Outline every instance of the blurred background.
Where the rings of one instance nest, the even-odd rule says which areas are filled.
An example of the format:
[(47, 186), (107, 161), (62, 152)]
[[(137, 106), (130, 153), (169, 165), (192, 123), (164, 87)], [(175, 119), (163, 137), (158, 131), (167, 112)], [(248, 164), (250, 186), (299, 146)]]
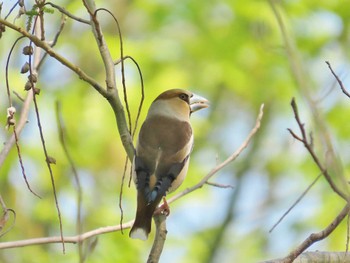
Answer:
[[(329, 61), (345, 85), (350, 88), (348, 75), (349, 69), (350, 20), (347, 2), (318, 0), (255, 1), (213, 0), (209, 1), (189, 0), (179, 1), (169, 0), (96, 1), (98, 7), (106, 7), (118, 18), (123, 36), (124, 54), (132, 56), (141, 66), (145, 87), (145, 100), (140, 119), (144, 120), (149, 106), (158, 94), (170, 88), (188, 89), (211, 100), (211, 107), (191, 116), (196, 139), (188, 175), (178, 192), (197, 183), (219, 162), (223, 161), (239, 147), (253, 127), (261, 104), (266, 104), (261, 128), (245, 151), (236, 160), (212, 178), (211, 182), (233, 186), (225, 189), (207, 185), (171, 204), (171, 214), (167, 220), (168, 233), (165, 247), (160, 262), (256, 262), (285, 256), (311, 233), (323, 230), (335, 217), (346, 203), (333, 192), (322, 176), (305, 197), (270, 234), (270, 229), (320, 173), (302, 144), (291, 137), (287, 127), (300, 134), (289, 102), (295, 96), (306, 130), (313, 133), (315, 150), (323, 163), (331, 144), (337, 154), (337, 164), (330, 167), (331, 176), (347, 180), (350, 162), (350, 123), (346, 117), (350, 107), (350, 101), (341, 91), (325, 62)], [(48, 154), (56, 159), (53, 169), (65, 236), (76, 235), (77, 188), (70, 165), (60, 143), (55, 107), (56, 100), (60, 102), (62, 118), (66, 127), (67, 146), (76, 165), (82, 188), (82, 230), (87, 231), (101, 227), (119, 224), (121, 214), (118, 205), (124, 166), (126, 156), (119, 137), (113, 113), (107, 101), (92, 88), (52, 58), (48, 58), (40, 71), (38, 85), (42, 92), (37, 98)], [(19, 143), (26, 172), (31, 187), (43, 198), (38, 198), (29, 192), (23, 179), (15, 146), (0, 169), (0, 193), (8, 207), (16, 210), (16, 222), (13, 229), (1, 238), (1, 242), (59, 235), (59, 227), (50, 178), (40, 140), (33, 104)], [(88, 26), (68, 19), (55, 49), (104, 85), (104, 69), (92, 34)], [(154, 231), (147, 242), (130, 240), (127, 231), (100, 235), (95, 249), (88, 254), (86, 262), (145, 262), (152, 244)], [(59, 243), (0, 251), (0, 262), (78, 262), (77, 245), (67, 244), (65, 256)], [(7, 101), (5, 81), (5, 70), (7, 55), (18, 34), (7, 28), (0, 40), (0, 140), (3, 144), (12, 134), (5, 129)], [(10, 88), (25, 98), (24, 87), (27, 77), (18, 73), (26, 59), (21, 50), (29, 42), (23, 39), (15, 48), (9, 66)], [(125, 64), (128, 99), (133, 122), (136, 116), (141, 95), (140, 80), (136, 66), (128, 60)], [(309, 250), (345, 251), (347, 223), (344, 221), (330, 237), (312, 246)], [(115, 24), (109, 14), (101, 12), (99, 16), (111, 53), (116, 60), (120, 57), (119, 40)], [(124, 222), (133, 219), (136, 207), (136, 193), (133, 185), (123, 189)], [(52, 39), (60, 26), (61, 16), (57, 10), (52, 14), (45, 14), (46, 39)], [(81, 1), (64, 1), (57, 3), (75, 15), (88, 19)], [(2, 18), (6, 15), (16, 1), (3, 2)], [(120, 96), (122, 96), (120, 66), (116, 70)], [(14, 104), (18, 112), (24, 104), (12, 94)], [(26, 22), (23, 16), (14, 23), (25, 27)], [(12, 22), (16, 15), (15, 11), (8, 20)], [(26, 0), (26, 6), (30, 7), (33, 3)]]

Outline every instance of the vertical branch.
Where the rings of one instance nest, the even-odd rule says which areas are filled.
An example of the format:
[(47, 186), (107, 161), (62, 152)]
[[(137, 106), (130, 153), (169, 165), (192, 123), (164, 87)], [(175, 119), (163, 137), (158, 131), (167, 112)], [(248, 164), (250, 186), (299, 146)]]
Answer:
[[(77, 234), (79, 238), (82, 233), (83, 229), (81, 212), (82, 208), (82, 189), (79, 176), (74, 162), (72, 157), (69, 151), (66, 143), (65, 134), (66, 132), (64, 123), (63, 119), (61, 115), (61, 105), (57, 100), (56, 105), (56, 116), (59, 132), (59, 138), (65, 154), (70, 165), (72, 170), (77, 189), (77, 214), (76, 218)], [(80, 239), (78, 243), (79, 262), (83, 263), (83, 251), (82, 242)]]
[[(43, 130), (40, 117), (38, 104), (37, 101), (35, 91), (33, 79), (34, 78), (30, 77), (29, 80), (31, 83), (31, 87), (33, 94), (33, 100), (35, 108), (35, 112), (41, 141), (45, 157), (45, 161), (47, 165), (49, 171), (51, 182), (55, 203), (59, 221), (60, 234), (62, 243), (63, 253), (65, 253), (65, 247), (63, 233), (63, 228), (61, 214), (59, 206), (54, 177), (51, 165), (52, 159), (48, 154), (48, 153), (44, 137)], [(38, 55), (39, 49), (36, 47), (36, 51), (34, 57), (34, 66), (32, 70), (32, 57), (33, 56), (29, 55), (29, 60), (28, 62), (30, 66), (29, 69), (30, 75), (32, 77), (34, 73), (37, 74), (36, 67), (39, 62), (39, 53)], [(35, 34), (40, 35), (40, 27), (41, 29), (40, 20), (36, 19), (34, 25)], [(29, 46), (32, 47), (32, 42), (31, 40)]]
[(18, 38), (17, 38), (11, 48), (7, 58), (5, 72), (5, 78), (7, 94), (9, 106), (8, 110), (7, 123), (8, 128), (13, 125), (13, 140), (10, 140), (8, 145), (6, 145), (2, 151), (0, 157), (0, 166), (1, 166), (7, 155), (9, 151), (12, 147), (15, 142), (17, 150), (18, 157), (22, 172), (23, 177), (27, 186), (28, 190), (35, 195), (40, 198), (40, 196), (34, 192), (31, 188), (26, 175), (25, 170), (22, 159), (19, 145), (18, 141), (18, 137), (16, 129), (16, 123), (14, 117), (14, 115), (16, 111), (14, 107), (13, 107), (11, 94), (10, 90), (9, 79), (9, 72), (8, 68), (10, 63), (10, 59), (15, 46), (19, 41), (20, 40), (24, 38), (23, 36)]
[(167, 233), (166, 226), (166, 219), (167, 215), (160, 213), (159, 213), (153, 217), (156, 225), (156, 229), (155, 240), (154, 240), (152, 248), (148, 258), (147, 263), (158, 263), (163, 249), (166, 238)]
[(130, 160), (132, 160), (134, 155), (134, 148), (131, 136), (128, 127), (124, 111), (124, 108), (119, 97), (117, 88), (116, 84), (114, 64), (106, 42), (104, 38), (100, 24), (95, 14), (96, 10), (95, 4), (93, 0), (83, 0), (83, 3), (90, 15), (92, 31), (95, 37), (99, 50), (101, 56), (104, 64), (106, 77), (106, 81), (107, 91), (106, 98), (110, 104), (113, 110), (116, 117), (117, 125), (121, 140), (125, 150)]

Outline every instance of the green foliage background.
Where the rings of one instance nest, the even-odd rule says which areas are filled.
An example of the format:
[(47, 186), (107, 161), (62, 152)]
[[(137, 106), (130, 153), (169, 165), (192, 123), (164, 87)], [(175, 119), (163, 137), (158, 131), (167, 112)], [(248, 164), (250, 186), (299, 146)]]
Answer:
[[(275, 5), (281, 14), (292, 53), (287, 51), (278, 22), (269, 1), (223, 1), (123, 0), (119, 1), (97, 1), (97, 6), (106, 7), (118, 17), (122, 30), (125, 54), (133, 56), (141, 67), (145, 83), (146, 98), (141, 116), (142, 121), (152, 100), (162, 91), (172, 88), (189, 89), (211, 100), (211, 108), (192, 117), (195, 133), (195, 145), (188, 176), (180, 191), (198, 182), (218, 161), (222, 161), (240, 145), (253, 126), (261, 104), (265, 103), (265, 113), (262, 127), (250, 146), (236, 161), (213, 178), (214, 182), (232, 185), (234, 189), (222, 189), (206, 186), (172, 204), (172, 212), (167, 221), (169, 231), (161, 262), (254, 262), (284, 256), (312, 232), (319, 231), (329, 224), (345, 204), (333, 193), (325, 180), (321, 179), (278, 227), (270, 234), (269, 229), (318, 175), (319, 171), (302, 145), (291, 137), (286, 128), (298, 131), (290, 105), (291, 98), (296, 97), (305, 127), (313, 133), (319, 159), (324, 160), (328, 149), (322, 138), (329, 136), (337, 152), (341, 169), (335, 165), (330, 167), (333, 178), (348, 177), (350, 157), (348, 149), (350, 125), (346, 116), (350, 106), (350, 100), (342, 94), (324, 61), (329, 61), (346, 85), (349, 65), (350, 20), (347, 1), (276, 1)], [(77, 192), (70, 166), (59, 142), (54, 103), (60, 101), (67, 132), (68, 147), (77, 166), (83, 189), (83, 230), (88, 231), (103, 226), (118, 224), (120, 219), (118, 200), (125, 159), (125, 154), (119, 138), (114, 117), (109, 105), (99, 94), (50, 57), (40, 73), (38, 85), (42, 90), (38, 100), (48, 153), (58, 161), (53, 168), (63, 220), (64, 235), (76, 235)], [(17, 212), (15, 227), (0, 240), (7, 241), (58, 235), (59, 228), (49, 176), (44, 158), (33, 108), (20, 140), (22, 155), (31, 187), (43, 197), (39, 200), (27, 190), (19, 167), (16, 149), (12, 150), (4, 165), (0, 169), (0, 192), (7, 206)], [(78, 65), (93, 77), (104, 83), (104, 69), (89, 27), (68, 19), (55, 50)], [(148, 242), (129, 240), (127, 232), (123, 235), (119, 232), (99, 236), (97, 246), (88, 254), (86, 262), (145, 262), (152, 243), (153, 235)], [(77, 245), (66, 244), (67, 252), (63, 256), (60, 244), (52, 244), (0, 251), (0, 262), (78, 262)], [(3, 143), (11, 135), (5, 128), (7, 101), (5, 85), (5, 68), (8, 51), (18, 34), (7, 28), (0, 42), (0, 116), (1, 120), (0, 139)], [(25, 59), (20, 49), (29, 42), (24, 39), (17, 47), (10, 63), (10, 88), (24, 97), (26, 76), (18, 74)], [(140, 81), (135, 65), (126, 61), (126, 79), (129, 103), (134, 121), (140, 97)], [(346, 236), (346, 223), (344, 223), (326, 240), (314, 245), (311, 250), (345, 250)], [(115, 23), (106, 13), (99, 13), (100, 18), (113, 58), (119, 58), (119, 44)], [(135, 189), (124, 188), (123, 203), (125, 221), (133, 219), (135, 208)], [(60, 25), (60, 13), (46, 14), (46, 38), (51, 39)], [(81, 1), (59, 1), (60, 5), (70, 12), (88, 19)], [(327, 126), (326, 130), (320, 128), (312, 113), (314, 109)], [(5, 1), (2, 18), (14, 1)], [(18, 113), (23, 104), (13, 96)], [(119, 88), (122, 97), (120, 69), (117, 65)], [(25, 18), (16, 19), (16, 25), (25, 26)]]

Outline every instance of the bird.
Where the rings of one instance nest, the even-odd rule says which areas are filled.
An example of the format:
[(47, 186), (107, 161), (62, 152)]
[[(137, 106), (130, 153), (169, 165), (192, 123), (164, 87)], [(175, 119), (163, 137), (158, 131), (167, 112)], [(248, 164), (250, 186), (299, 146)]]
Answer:
[(162, 93), (152, 102), (145, 120), (141, 127), (139, 134), (133, 161), (133, 177), (137, 190), (137, 207), (135, 220), (129, 234), (131, 238), (136, 239), (147, 240), (151, 229), (152, 219), (153, 215), (162, 199), (169, 193), (177, 189), (181, 184), (186, 176), (189, 164), (189, 159), (193, 146), (193, 131), (190, 122), (190, 118), (191, 114), (201, 109), (209, 107), (209, 101), (204, 98), (189, 91), (181, 89), (171, 89)]

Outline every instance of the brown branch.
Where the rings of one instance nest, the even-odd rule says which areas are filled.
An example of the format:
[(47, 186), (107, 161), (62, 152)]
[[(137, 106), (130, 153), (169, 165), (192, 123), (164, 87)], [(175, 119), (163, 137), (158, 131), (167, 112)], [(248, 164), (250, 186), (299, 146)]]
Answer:
[[(64, 123), (63, 119), (61, 115), (61, 105), (57, 100), (56, 105), (56, 116), (59, 132), (59, 138), (63, 149), (67, 159), (71, 167), (76, 184), (77, 190), (77, 210), (76, 221), (77, 233), (78, 235), (82, 234), (83, 227), (82, 224), (82, 189), (78, 172), (75, 164), (66, 144), (66, 135), (65, 137), (66, 132)], [(83, 250), (82, 243), (78, 241), (78, 250), (79, 258), (80, 262), (83, 262)]]
[[(4, 242), (0, 242), (0, 249), (16, 248), (21, 247), (37, 245), (55, 243), (61, 243), (62, 241), (60, 236), (56, 236), (52, 237), (46, 237), (29, 239), (16, 241)], [(115, 226), (110, 226), (102, 227), (84, 233), (80, 235), (70, 236), (64, 237), (65, 243), (71, 243), (75, 244), (79, 242), (82, 242), (92, 237), (113, 232), (120, 231), (121, 229), (120, 224)], [(132, 224), (133, 224), (134, 220), (133, 220), (123, 224), (122, 228), (125, 229), (131, 228)]]
[(0, 18), (0, 24), (2, 24), (9, 28), (13, 29), (14, 30), (31, 40), (36, 46), (41, 48), (46, 51), (49, 55), (74, 72), (79, 76), (79, 78), (88, 83), (98, 91), (102, 96), (106, 97), (107, 95), (106, 91), (92, 78), (85, 73), (82, 69), (75, 65), (65, 58), (54, 51), (45, 41), (41, 41), (39, 38), (34, 35), (31, 34), (24, 29), (13, 24), (5, 20)]
[[(54, 38), (50, 44), (50, 47), (53, 48), (57, 43), (58, 39), (62, 32), (64, 28), (66, 21), (66, 16), (62, 15), (61, 22), (60, 26), (57, 32), (56, 33)], [(44, 62), (47, 57), (48, 53), (45, 53), (41, 59), (40, 60), (38, 64), (37, 69), (39, 71)]]
[[(18, 137), (19, 137), (24, 127), (27, 122), (28, 115), (33, 96), (33, 94), (31, 90), (27, 93), (27, 95), (23, 105), (20, 115), (20, 118), (16, 125), (16, 130)], [(0, 153), (0, 167), (2, 166), (5, 160), (16, 141), (15, 136), (13, 133), (12, 136), (8, 139), (4, 145), (4, 146)]]
[(83, 3), (90, 15), (92, 31), (94, 35), (104, 66), (105, 70), (107, 92), (106, 97), (112, 108), (116, 117), (117, 125), (121, 140), (125, 150), (131, 162), (132, 158), (133, 160), (135, 150), (134, 149), (133, 143), (130, 132), (128, 128), (123, 106), (119, 97), (116, 82), (114, 64), (113, 60), (109, 51), (108, 46), (103, 35), (103, 33), (96, 15), (96, 8), (94, 0), (83, 0)]
[[(195, 185), (191, 187), (186, 189), (168, 200), (168, 203), (171, 203), (180, 198), (200, 188), (205, 184), (208, 183), (208, 180), (219, 171), (230, 163), (234, 161), (248, 145), (250, 141), (260, 127), (261, 123), (261, 120), (263, 116), (263, 112), (264, 104), (262, 104), (260, 108), (259, 114), (256, 121), (255, 125), (245, 140), (239, 148), (230, 156), (226, 160), (219, 164), (210, 171), (200, 182)], [(159, 259), (164, 246), (165, 240), (165, 232), (166, 234), (165, 221), (166, 217), (159, 217), (159, 215), (155, 215), (154, 219), (156, 223), (156, 234), (150, 256), (151, 260), (155, 261), (147, 261), (150, 262), (159, 262), (154, 259)]]
[(327, 64), (331, 72), (337, 81), (342, 91), (346, 96), (350, 98), (350, 93), (347, 91), (342, 82), (335, 72), (333, 70), (330, 63), (328, 61), (324, 62)]
[(209, 179), (219, 171), (229, 164), (235, 160), (248, 145), (252, 138), (259, 129), (261, 124), (261, 121), (263, 116), (263, 112), (264, 104), (262, 104), (260, 108), (259, 114), (256, 120), (255, 126), (254, 127), (249, 134), (245, 140), (237, 150), (224, 161), (212, 169), (200, 182), (189, 188), (188, 188), (181, 192), (168, 199), (168, 203), (171, 203), (185, 195), (186, 195), (200, 188), (205, 184), (207, 183)]
[(100, 39), (100, 34), (96, 33), (96, 27), (93, 31), (97, 40), (100, 53), (104, 63), (106, 71), (106, 82), (107, 90), (105, 89), (97, 82), (80, 68), (65, 58), (54, 51), (46, 42), (42, 41), (36, 36), (31, 34), (24, 29), (13, 24), (5, 20), (0, 18), (0, 23), (16, 31), (31, 40), (36, 46), (41, 48), (46, 51), (49, 55), (74, 72), (79, 76), (79, 78), (88, 83), (104, 97), (108, 100), (114, 112), (120, 137), (125, 150), (127, 153), (130, 160), (132, 160), (134, 155), (134, 148), (131, 136), (128, 129), (123, 106), (120, 100), (116, 86), (115, 80), (114, 65), (104, 39)]
[[(202, 187), (206, 182), (210, 178), (224, 167), (237, 158), (240, 154), (248, 145), (250, 141), (254, 135), (258, 130), (260, 126), (263, 115), (263, 105), (261, 105), (259, 114), (254, 127), (246, 139), (238, 149), (230, 156), (223, 162), (219, 164), (213, 169), (209, 172), (207, 176), (197, 184), (192, 187), (185, 190), (169, 199), (167, 203), (173, 202), (194, 191)], [(130, 228), (133, 224), (134, 220), (125, 223), (121, 226), (119, 225), (106, 227), (102, 227), (79, 235), (68, 237), (64, 237), (65, 243), (76, 243), (84, 241), (92, 237), (108, 233), (119, 231)], [(61, 237), (56, 236), (54, 237), (48, 237), (38, 238), (0, 243), (0, 249), (20, 247), (36, 245), (52, 243), (61, 243)], [(161, 240), (160, 238), (157, 242)], [(158, 247), (160, 246), (158, 242)], [(166, 225), (162, 225), (162, 227)]]
[(211, 182), (207, 181), (206, 184), (212, 186), (219, 188), (229, 188), (233, 189), (234, 187), (231, 185), (221, 184), (213, 182)]
[(298, 256), (314, 243), (324, 239), (330, 235), (338, 226), (342, 221), (348, 214), (350, 210), (350, 206), (348, 203), (342, 210), (336, 218), (323, 230), (317, 233), (314, 233), (308, 236), (299, 246), (289, 253), (289, 255), (283, 259), (282, 260), (281, 262), (286, 263), (290, 263), (294, 261)]
[(304, 125), (301, 121), (300, 119), (298, 110), (297, 105), (294, 98), (293, 98), (291, 102), (291, 104), (295, 117), (297, 123), (299, 127), (299, 129), (301, 133), (301, 137), (299, 137), (295, 135), (294, 137), (293, 132), (291, 132), (294, 138), (298, 138), (298, 140), (302, 142), (314, 161), (332, 189), (332, 190), (347, 202), (348, 202), (349, 198), (344, 192), (340, 190), (336, 184), (333, 181), (330, 175), (327, 170), (321, 163), (313, 149), (312, 144), (312, 136), (310, 136), (310, 143), (308, 138), (307, 137)]
[(140, 67), (136, 60), (131, 56), (127, 55), (113, 63), (116, 65), (120, 63), (121, 63), (121, 61), (128, 59), (132, 60), (132, 61), (136, 66), (139, 74), (141, 86), (141, 96), (138, 110), (135, 122), (135, 124), (134, 128), (132, 132), (132, 139), (133, 139), (136, 132), (137, 126), (138, 128), (138, 123), (142, 108), (144, 100), (145, 95), (144, 92), (144, 84), (142, 72)]
[[(350, 254), (346, 252), (332, 252), (320, 251), (316, 251), (314, 252), (307, 252), (303, 253), (297, 258), (292, 262), (295, 263), (315, 263), (320, 262), (318, 263), (331, 262), (337, 262), (341, 263), (350, 262)], [(265, 261), (259, 263), (284, 263), (289, 262), (291, 261), (286, 261), (283, 259), (275, 259), (271, 260)]]
[(156, 228), (155, 239), (153, 243), (151, 251), (148, 258), (147, 263), (158, 263), (163, 249), (166, 238), (167, 233), (166, 224), (166, 219), (167, 215), (160, 213), (159, 213), (153, 217), (154, 219), (155, 224)]
[[(28, 79), (31, 83), (31, 89), (33, 93), (33, 99), (36, 117), (37, 123), (38, 128), (43, 151), (45, 156), (45, 161), (49, 172), (53, 194), (55, 202), (56, 209), (58, 217), (63, 253), (65, 253), (65, 246), (63, 236), (63, 229), (61, 213), (58, 201), (57, 193), (56, 189), (55, 180), (53, 175), (53, 171), (51, 165), (52, 161), (51, 161), (53, 157), (49, 156), (45, 141), (44, 136), (43, 130), (40, 117), (39, 110), (38, 102), (37, 102), (33, 78)], [(39, 61), (38, 62), (39, 55), (35, 55), (34, 68), (33, 70), (31, 66), (32, 64), (32, 56), (29, 54), (28, 63), (30, 65), (29, 70), (30, 76), (33, 76), (34, 73), (37, 74), (36, 67), (38, 65)], [(35, 21), (34, 28), (36, 35), (41, 35), (41, 20), (37, 17)], [(32, 47), (32, 41), (30, 40), (29, 46)], [(40, 50), (37, 47), (36, 50)]]
[(85, 24), (90, 25), (90, 21), (82, 18), (80, 18), (72, 14), (63, 8), (51, 2), (47, 2), (43, 5), (49, 5), (58, 10), (63, 14), (68, 17), (74, 20)]
[(319, 174), (315, 179), (307, 188), (300, 196), (292, 205), (281, 217), (273, 226), (269, 231), (269, 233), (271, 233), (289, 213), (302, 199), (308, 192), (312, 187), (318, 180), (322, 175), (323, 174)]

